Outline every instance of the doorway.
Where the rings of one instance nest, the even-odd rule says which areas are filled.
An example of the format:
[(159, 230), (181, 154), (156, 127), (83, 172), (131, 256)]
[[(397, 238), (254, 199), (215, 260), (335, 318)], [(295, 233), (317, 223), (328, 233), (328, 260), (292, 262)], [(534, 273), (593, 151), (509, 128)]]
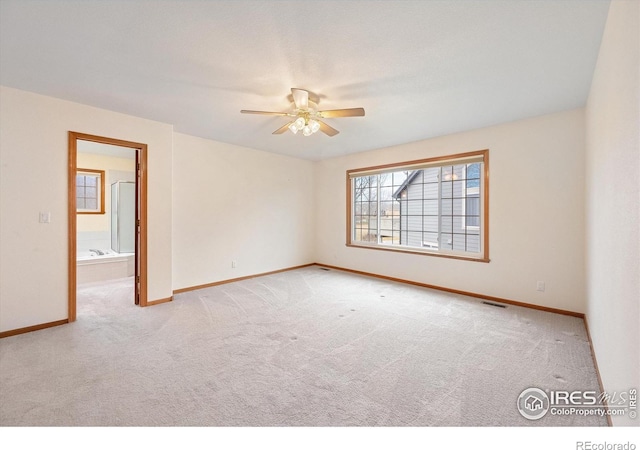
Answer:
[[(91, 238), (95, 240), (81, 246), (82, 258), (87, 258), (89, 263), (93, 263), (92, 258), (99, 258), (100, 267), (108, 267), (110, 271), (130, 270), (132, 265), (134, 287), (131, 296), (131, 302), (140, 306), (147, 306), (147, 145), (140, 143), (69, 131), (68, 136), (68, 274), (68, 312), (69, 322), (75, 321), (77, 316), (78, 260), (78, 217), (93, 217), (93, 223), (104, 222), (109, 224), (108, 236), (93, 232)], [(92, 153), (119, 152), (131, 160), (132, 172), (91, 168), (79, 166), (78, 162), (79, 152), (83, 149)], [(92, 267), (91, 276), (98, 276), (96, 270)], [(101, 245), (101, 238), (106, 238), (108, 243)], [(124, 220), (128, 225), (122, 226)]]

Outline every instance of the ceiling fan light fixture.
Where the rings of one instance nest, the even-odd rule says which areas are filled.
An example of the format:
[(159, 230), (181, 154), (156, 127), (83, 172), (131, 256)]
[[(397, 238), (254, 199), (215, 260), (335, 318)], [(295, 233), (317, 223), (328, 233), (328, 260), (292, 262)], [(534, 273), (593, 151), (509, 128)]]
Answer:
[(294, 108), (291, 112), (281, 112), (250, 110), (241, 110), (240, 112), (244, 114), (257, 114), (277, 116), (285, 116), (294, 119), (276, 130), (271, 134), (277, 135), (284, 134), (288, 128), (294, 134), (301, 130), (304, 136), (309, 136), (319, 131), (330, 137), (337, 135), (339, 131), (319, 119), (332, 118), (365, 116), (364, 107), (328, 110), (319, 110), (317, 104), (313, 101), (309, 99), (309, 91), (303, 89), (291, 88)]
[(311, 130), (312, 133), (316, 133), (320, 129), (320, 125), (318, 121), (312, 119), (310, 120), (309, 121), (309, 126)]

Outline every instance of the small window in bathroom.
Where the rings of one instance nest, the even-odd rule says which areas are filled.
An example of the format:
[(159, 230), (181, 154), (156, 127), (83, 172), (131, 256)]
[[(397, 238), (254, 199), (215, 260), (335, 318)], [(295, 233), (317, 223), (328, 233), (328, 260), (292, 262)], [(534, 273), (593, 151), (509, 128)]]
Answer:
[(78, 168), (76, 172), (76, 209), (78, 214), (105, 214), (104, 203), (104, 184), (105, 172), (101, 170), (87, 169), (82, 169)]

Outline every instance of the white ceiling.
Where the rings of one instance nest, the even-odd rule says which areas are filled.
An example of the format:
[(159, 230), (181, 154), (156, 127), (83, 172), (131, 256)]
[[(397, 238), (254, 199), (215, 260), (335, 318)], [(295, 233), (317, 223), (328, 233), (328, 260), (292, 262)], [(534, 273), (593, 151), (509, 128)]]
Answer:
[[(176, 131), (228, 143), (315, 160), (388, 146), (583, 106), (587, 97), (609, 5), (609, 0), (283, 1), (194, 1), (0, 0), (0, 82), (4, 85), (172, 124)], [(333, 138), (318, 133), (309, 137), (291, 134), (271, 135), (287, 118), (239, 114), (240, 109), (287, 111), (291, 86), (316, 92), (321, 109), (365, 107), (366, 117), (327, 119), (327, 123), (341, 131)]]

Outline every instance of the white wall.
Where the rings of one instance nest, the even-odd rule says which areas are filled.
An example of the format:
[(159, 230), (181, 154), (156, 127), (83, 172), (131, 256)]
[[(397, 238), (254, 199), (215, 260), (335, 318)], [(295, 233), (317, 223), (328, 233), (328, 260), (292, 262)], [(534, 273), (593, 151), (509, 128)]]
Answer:
[[(585, 312), (584, 267), (584, 109), (579, 109), (462, 133), (318, 162), (316, 169), (317, 236), (316, 251), (318, 262), (450, 288), (577, 312)], [(350, 247), (346, 247), (346, 170), (381, 164), (393, 163), (489, 148), (490, 164), (490, 264)], [(535, 291), (537, 280), (546, 282), (546, 292)]]
[[(171, 198), (172, 126), (6, 87), (0, 87), (0, 246), (0, 332), (64, 319), (68, 317), (67, 260), (67, 152), (68, 130), (139, 142), (148, 144), (149, 154), (148, 200), (149, 280), (148, 300), (171, 297)], [(38, 224), (38, 211), (51, 211), (51, 224)]]
[(77, 214), (77, 255), (84, 255), (91, 249), (111, 250), (111, 184), (118, 180), (135, 182), (135, 149), (127, 149), (132, 157), (126, 158), (94, 153), (83, 153), (79, 151), (90, 144), (104, 148), (115, 147), (104, 144), (91, 143), (87, 141), (78, 141), (77, 167), (83, 169), (105, 170), (104, 185), (105, 190), (104, 201), (104, 214)]
[[(77, 217), (77, 229), (78, 233), (85, 232), (97, 232), (102, 231), (110, 234), (111, 222), (111, 183), (119, 180), (112, 180), (110, 177), (112, 171), (127, 172), (131, 175), (125, 181), (135, 181), (135, 158), (130, 159), (104, 155), (100, 154), (85, 153), (77, 152), (77, 167), (85, 169), (105, 170), (105, 214), (79, 214)], [(132, 149), (130, 153), (135, 154), (135, 150)]]
[[(176, 133), (174, 137), (173, 199), (173, 289), (180, 289), (314, 262), (314, 227), (313, 162), (296, 159)], [(237, 268), (230, 267), (233, 260), (237, 262)]]
[[(586, 176), (587, 201), (586, 205), (587, 289), (587, 317), (598, 363), (605, 390), (609, 392), (640, 388), (640, 330), (640, 146), (639, 142), (640, 104), (639, 70), (640, 64), (640, 3), (635, 1), (612, 1), (586, 110), (587, 139)], [(612, 418), (614, 425), (638, 425), (639, 421), (624, 416)]]

